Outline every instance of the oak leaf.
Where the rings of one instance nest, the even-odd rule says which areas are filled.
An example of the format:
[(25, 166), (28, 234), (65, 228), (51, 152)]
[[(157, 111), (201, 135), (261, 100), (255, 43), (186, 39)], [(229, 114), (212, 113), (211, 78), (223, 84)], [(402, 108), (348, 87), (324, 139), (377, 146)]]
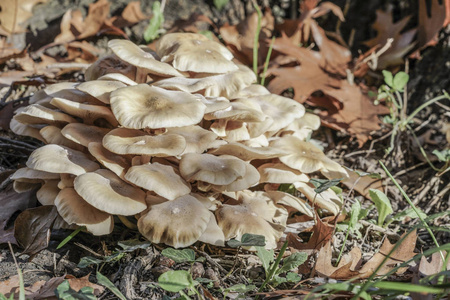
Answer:
[(44, 3), (49, 0), (2, 0), (0, 7), (0, 29), (2, 34), (11, 35), (9, 34), (24, 32), (25, 30), (23, 24), (26, 20), (32, 16), (32, 10), (35, 5), (39, 3)]

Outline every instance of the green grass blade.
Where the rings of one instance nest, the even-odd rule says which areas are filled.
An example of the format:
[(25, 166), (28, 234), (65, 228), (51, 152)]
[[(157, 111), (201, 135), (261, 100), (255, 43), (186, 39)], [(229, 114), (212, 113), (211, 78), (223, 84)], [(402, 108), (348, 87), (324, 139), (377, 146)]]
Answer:
[(382, 282), (377, 282), (372, 285), (372, 287), (389, 290), (396, 291), (408, 292), (427, 293), (440, 293), (444, 291), (446, 289), (429, 286), (413, 284), (409, 283), (401, 282), (396, 282), (380, 281)]
[(123, 300), (127, 300), (127, 299), (119, 290), (108, 278), (97, 271), (96, 277), (99, 284), (100, 284), (106, 287), (120, 299)]
[(79, 228), (75, 230), (68, 236), (57, 246), (57, 250), (61, 248), (65, 245), (74, 237), (82, 230), (86, 227), (79, 227)]

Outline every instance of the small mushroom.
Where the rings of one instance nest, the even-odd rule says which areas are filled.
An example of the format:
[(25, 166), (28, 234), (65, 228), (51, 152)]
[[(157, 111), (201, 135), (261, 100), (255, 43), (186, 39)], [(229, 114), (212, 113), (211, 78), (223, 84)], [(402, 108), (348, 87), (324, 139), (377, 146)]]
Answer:
[[(55, 126), (50, 125), (44, 127), (39, 131), (41, 136), (42, 136), (47, 144), (56, 144), (70, 148), (76, 150), (81, 151), (85, 148), (82, 145), (78, 144), (71, 140), (70, 140), (63, 136), (63, 135), (60, 128)], [(72, 123), (75, 124), (77, 123)]]
[(145, 84), (132, 86), (119, 89), (111, 93), (111, 109), (119, 122), (123, 127), (138, 129), (151, 128), (155, 129), (160, 128), (180, 127), (197, 124), (202, 120), (206, 107), (195, 95), (179, 91), (170, 91), (157, 87), (151, 87)]
[(186, 247), (196, 242), (206, 230), (210, 221), (211, 216), (209, 210), (193, 196), (189, 195), (185, 195), (174, 200), (165, 202), (159, 204), (151, 205), (149, 211), (138, 220), (138, 227), (141, 234), (153, 243), (163, 243), (171, 246), (175, 248)]
[(94, 142), (102, 142), (103, 138), (110, 130), (110, 129), (98, 127), (99, 126), (88, 125), (80, 123), (72, 123), (67, 125), (61, 130), (61, 134), (66, 138), (80, 145), (87, 147), (89, 143)]
[(95, 157), (98, 162), (108, 169), (112, 171), (121, 178), (124, 179), (125, 174), (130, 166), (129, 160), (125, 157), (121, 155), (116, 154), (108, 150), (100, 143), (91, 142), (88, 146), (88, 150), (91, 155)]
[(38, 104), (33, 104), (26, 107), (13, 117), (17, 121), (21, 123), (29, 125), (32, 124), (46, 124), (59, 126), (63, 124), (78, 122), (74, 118), (64, 113), (53, 110)]
[(124, 87), (128, 85), (119, 81), (107, 80), (94, 80), (92, 81), (88, 81), (80, 84), (75, 88), (86, 93), (96, 98), (102, 102), (106, 104), (110, 104), (110, 93), (115, 90)]
[(74, 182), (74, 187), (76, 191), (86, 202), (100, 210), (111, 214), (127, 216), (136, 214), (141, 212), (147, 208), (145, 201), (145, 192), (140, 189), (130, 185), (123, 181), (114, 172), (104, 169), (100, 169), (96, 171), (87, 173), (77, 176)]

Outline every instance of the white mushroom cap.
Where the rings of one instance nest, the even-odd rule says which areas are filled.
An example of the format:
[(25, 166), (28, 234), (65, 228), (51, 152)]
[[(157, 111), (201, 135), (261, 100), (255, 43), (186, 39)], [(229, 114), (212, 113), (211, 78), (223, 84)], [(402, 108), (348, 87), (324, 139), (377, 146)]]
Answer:
[(179, 127), (193, 125), (198, 123), (202, 120), (206, 107), (197, 96), (188, 93), (177, 91), (170, 91), (157, 87), (151, 87), (145, 84), (132, 86), (119, 89), (111, 93), (111, 109), (123, 127), (139, 129), (148, 128)]
[(80, 123), (72, 123), (67, 125), (61, 130), (61, 134), (66, 138), (76, 143), (87, 147), (89, 143), (94, 142), (102, 142), (103, 138), (110, 130), (110, 129), (93, 126)]
[(145, 51), (130, 41), (126, 40), (120, 40), (116, 39), (108, 42), (108, 47), (121, 59), (139, 68), (143, 68), (150, 73), (166, 77), (182, 77), (183, 75), (176, 70), (170, 65), (164, 62), (158, 61), (155, 56), (150, 53)]
[(241, 159), (245, 161), (249, 161), (257, 159), (267, 159), (276, 158), (287, 154), (286, 152), (280, 149), (269, 147), (250, 147), (245, 145), (241, 143), (229, 143), (224, 145), (223, 145), (216, 149), (209, 152), (212, 154), (220, 155), (223, 154), (232, 155)]
[(314, 187), (310, 184), (303, 182), (295, 182), (294, 184), (295, 188), (304, 194), (312, 204), (316, 204), (316, 205), (329, 211), (331, 214), (336, 215), (338, 214), (342, 206), (342, 201), (336, 194), (332, 189), (328, 189), (319, 194), (314, 191)]
[(266, 115), (262, 111), (260, 107), (257, 103), (249, 101), (245, 99), (239, 99), (231, 102), (231, 108), (227, 108), (223, 110), (218, 110), (211, 113), (205, 115), (204, 118), (207, 120), (211, 120), (224, 119), (236, 121), (251, 122), (260, 122), (265, 120)]
[[(113, 126), (117, 126), (118, 122), (108, 107), (96, 105), (86, 104), (75, 102), (66, 99), (60, 98), (53, 98), (50, 103), (65, 112), (69, 114), (83, 119), (86, 123), (90, 124), (94, 124), (95, 121), (99, 119), (104, 119), (109, 122)], [(74, 121), (69, 123), (75, 123)]]
[(98, 80), (105, 81), (118, 81), (127, 85), (127, 86), (131, 86), (139, 84), (137, 82), (131, 79), (120, 73), (108, 73), (98, 78)]
[(59, 179), (60, 177), (58, 173), (44, 171), (36, 170), (28, 167), (24, 167), (19, 169), (10, 176), (10, 179), (24, 182), (41, 182), (45, 180)]
[(86, 154), (60, 145), (50, 144), (51, 145), (46, 145), (37, 149), (32, 152), (26, 164), (30, 168), (37, 170), (45, 171), (53, 173), (67, 173), (77, 175), (97, 170), (100, 166), (91, 160)]
[(152, 163), (138, 166), (134, 166), (129, 169), (125, 176), (126, 180), (149, 191), (153, 191), (157, 194), (169, 200), (173, 200), (179, 197), (189, 194), (191, 190), (190, 185), (176, 173), (172, 167), (163, 165), (158, 163)]
[(310, 178), (306, 175), (295, 169), (293, 169), (281, 163), (267, 163), (258, 167), (258, 170), (261, 175), (260, 181), (261, 183), (265, 182), (278, 184), (299, 182), (297, 181), (308, 182)]
[(259, 181), (260, 177), (260, 175), (256, 168), (252, 165), (248, 163), (246, 165), (246, 171), (244, 175), (240, 178), (237, 179), (231, 183), (227, 185), (213, 185), (210, 187), (214, 190), (219, 191), (228, 191), (226, 192), (241, 191), (247, 189), (252, 186), (256, 185)]
[(251, 138), (248, 130), (246, 124), (249, 124), (245, 122), (236, 121), (232, 121), (224, 119), (219, 119), (221, 120), (216, 121), (210, 126), (210, 130), (217, 134), (221, 138), (229, 142), (233, 142), (244, 141), (248, 140)]
[(95, 235), (105, 235), (112, 232), (114, 224), (113, 217), (109, 214), (97, 209), (88, 203), (71, 188), (67, 188), (62, 190), (61, 190), (55, 200), (55, 205), (57, 208), (58, 212), (65, 221), (69, 224), (76, 224), (80, 226), (86, 226), (88, 231)]
[(183, 136), (175, 134), (166, 134), (154, 136), (144, 134), (144, 132), (132, 129), (118, 128), (109, 132), (103, 139), (103, 146), (110, 151), (119, 154), (130, 154), (156, 156), (173, 156), (181, 154), (186, 149), (186, 141)]
[(27, 106), (17, 114), (14, 117), (15, 120), (21, 123), (26, 124), (43, 124), (58, 125), (70, 123), (77, 122), (74, 118), (64, 113), (53, 110), (38, 104), (33, 104), (28, 106)]
[(202, 91), (211, 86), (216, 82), (209, 77), (203, 78), (197, 78), (175, 77), (163, 79), (154, 83), (153, 86), (157, 86), (169, 90), (174, 90), (181, 91), (189, 93), (194, 93)]
[[(62, 135), (61, 130), (60, 128), (55, 126), (50, 125), (44, 127), (40, 130), (40, 134), (44, 139), (47, 144), (56, 144), (70, 148), (76, 150), (81, 151), (85, 148), (82, 145), (78, 144), (73, 141), (68, 139)], [(75, 124), (77, 123), (72, 123)]]
[(36, 192), (36, 196), (39, 202), (43, 205), (55, 205), (55, 200), (60, 190), (58, 187), (58, 184), (59, 180), (45, 180), (45, 182), (40, 189)]
[(171, 128), (167, 129), (167, 134), (176, 134), (184, 137), (186, 141), (186, 147), (182, 154), (189, 153), (202, 153), (206, 150), (214, 146), (217, 138), (217, 135), (211, 131), (202, 128), (202, 127), (195, 125), (190, 126)]
[(145, 201), (145, 192), (138, 188), (132, 186), (122, 180), (115, 174), (111, 171), (104, 169), (99, 169), (98, 171), (86, 173), (78, 176), (77, 177), (74, 182), (74, 187), (78, 194), (88, 203), (100, 210), (111, 214), (122, 215), (133, 215), (141, 212), (147, 208)]
[(290, 167), (301, 171), (306, 174), (318, 171), (324, 169), (329, 171), (333, 171), (341, 173), (343, 177), (347, 177), (347, 172), (337, 163), (326, 156), (320, 149), (309, 142), (303, 141), (294, 136), (284, 136), (284, 137), (274, 140), (270, 145), (276, 148), (279, 148), (286, 151), (291, 154), (280, 157), (280, 161)]
[(10, 123), (10, 127), (11, 131), (17, 135), (27, 136), (32, 137), (39, 140), (43, 142), (45, 142), (44, 138), (41, 135), (39, 131), (41, 126), (35, 127), (33, 125), (29, 125), (22, 123), (18, 121), (14, 118), (12, 118)]
[(230, 184), (237, 179), (243, 177), (247, 170), (247, 164), (243, 161), (235, 157), (227, 155), (217, 156), (209, 154), (203, 154), (189, 153), (182, 156), (179, 167), (182, 177), (188, 181), (202, 181), (217, 185), (226, 185)]
[(207, 227), (204, 233), (199, 237), (199, 241), (221, 247), (225, 246), (225, 238), (224, 234), (222, 230), (218, 225), (215, 216), (212, 212), (209, 212), (211, 216)]
[(215, 84), (205, 89), (204, 96), (217, 97), (222, 96), (231, 99), (237, 98), (237, 93), (241, 90), (249, 86), (253, 83), (257, 81), (256, 76), (252, 70), (246, 66), (242, 65), (238, 65), (238, 70), (224, 74), (212, 76), (209, 78), (215, 82)]
[(96, 158), (98, 162), (108, 169), (112, 171), (121, 178), (123, 179), (126, 172), (130, 166), (129, 160), (125, 157), (121, 155), (116, 154), (108, 150), (100, 143), (91, 142), (88, 146), (89, 153)]
[(312, 218), (314, 217), (311, 207), (306, 203), (306, 201), (298, 197), (296, 197), (288, 193), (283, 192), (279, 191), (266, 191), (270, 198), (274, 200), (277, 204), (280, 204), (285, 205), (291, 207), (304, 214)]
[(124, 87), (128, 85), (119, 81), (105, 80), (94, 80), (92, 81), (88, 81), (80, 84), (75, 88), (86, 93), (96, 98), (102, 102), (106, 104), (110, 104), (110, 93), (115, 90)]
[(171, 201), (164, 202), (160, 204), (152, 205), (147, 213), (138, 220), (138, 227), (140, 232), (149, 240), (154, 243), (164, 243), (176, 248), (186, 247), (196, 242), (206, 230), (210, 221), (211, 215), (207, 208), (195, 198), (189, 195), (186, 195)]

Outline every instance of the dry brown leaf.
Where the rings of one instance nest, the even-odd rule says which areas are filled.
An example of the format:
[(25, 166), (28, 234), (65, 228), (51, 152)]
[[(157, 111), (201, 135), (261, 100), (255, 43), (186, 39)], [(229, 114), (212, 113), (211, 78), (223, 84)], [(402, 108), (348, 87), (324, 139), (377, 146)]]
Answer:
[(307, 252), (309, 254), (316, 252), (318, 250), (329, 241), (331, 240), (334, 229), (334, 226), (324, 222), (319, 218), (317, 216), (315, 224), (311, 229), (312, 233), (313, 233), (311, 237), (307, 243), (303, 243), (303, 242), (299, 240), (297, 236), (291, 233), (288, 233), (287, 238), (290, 247), (299, 250)]
[(12, 44), (8, 43), (6, 38), (0, 38), (0, 65), (13, 58), (22, 57), (26, 54), (26, 49), (21, 50), (19, 49), (14, 48)]
[(69, 9), (63, 16), (60, 25), (60, 34), (55, 37), (54, 42), (57, 43), (62, 43), (71, 41), (75, 40), (76, 36), (72, 30), (74, 28), (72, 24), (73, 21), (79, 19), (75, 17), (79, 14), (75, 13), (72, 9)]
[[(384, 275), (393, 269), (396, 265), (404, 262), (410, 259), (416, 255), (414, 252), (415, 247), (417, 238), (417, 232), (415, 231), (408, 235), (394, 251), (378, 272), (377, 275)], [(359, 271), (361, 275), (361, 278), (367, 278), (372, 275), (375, 270), (381, 263), (384, 259), (397, 244), (391, 244), (388, 239), (385, 239), (378, 253), (375, 254)], [(406, 271), (407, 268), (400, 268), (395, 274), (401, 274)], [(406, 235), (404, 234), (401, 239)]]
[[(369, 199), (369, 189), (377, 189), (384, 192), (383, 188), (382, 179), (376, 179), (369, 176), (364, 176), (360, 177), (357, 173), (351, 170), (347, 170), (349, 177), (341, 181), (341, 182), (349, 188), (353, 188), (355, 190), (360, 194)], [(362, 170), (357, 170), (360, 171)]]
[(376, 12), (377, 18), (372, 27), (378, 32), (376, 37), (363, 43), (370, 47), (373, 47), (379, 45), (384, 46), (389, 38), (395, 38), (390, 48), (379, 57), (377, 68), (380, 69), (384, 69), (389, 66), (394, 65), (402, 64), (404, 55), (414, 48), (415, 43), (413, 43), (413, 39), (417, 30), (415, 29), (409, 30), (403, 33), (401, 32), (409, 21), (410, 16), (404, 18), (396, 23), (393, 22), (392, 12), (393, 8), (391, 4), (387, 11), (377, 10)]
[(40, 3), (44, 3), (49, 0), (2, 0), (0, 4), (0, 28), (3, 33), (10, 34), (24, 32), (25, 28), (21, 26), (28, 18), (32, 16), (32, 9), (36, 4)]
[(83, 31), (81, 33), (77, 38), (80, 39), (96, 35), (100, 30), (106, 21), (110, 11), (110, 3), (106, 0), (100, 0), (96, 2), (89, 5), (88, 15), (84, 21)]
[(443, 27), (445, 27), (450, 24), (450, 0), (445, 0), (445, 5), (446, 17), (444, 21)]
[(101, 54), (101, 50), (92, 45), (86, 41), (75, 41), (68, 43), (66, 47), (67, 47), (68, 55), (66, 59), (68, 61), (73, 61), (81, 63), (92, 63), (96, 61), (98, 55)]
[[(325, 125), (338, 130), (343, 130), (356, 137), (360, 147), (369, 139), (371, 131), (379, 130), (381, 122), (377, 115), (389, 114), (389, 109), (382, 105), (374, 105), (367, 95), (362, 92), (360, 87), (356, 85), (352, 85), (346, 81), (341, 81), (341, 89), (334, 89), (330, 88), (321, 90), (329, 97), (329, 101), (325, 102), (328, 110), (320, 113), (324, 124)], [(319, 98), (312, 97), (308, 103), (318, 106), (322, 106), (324, 102)], [(343, 106), (331, 106), (332, 97), (340, 102)]]
[[(424, 276), (429, 276), (435, 274), (436, 274), (442, 271), (443, 263), (442, 258), (439, 252), (435, 252), (437, 253), (433, 253), (431, 257), (431, 261), (429, 263), (425, 256), (422, 256), (419, 266), (419, 272)], [(447, 270), (450, 270), (450, 261), (448, 261), (447, 264)], [(445, 258), (447, 253), (447, 252), (443, 250), (443, 254)]]
[[(233, 26), (226, 24), (219, 29), (221, 35), (226, 44), (230, 49), (238, 60), (244, 64), (251, 65), (253, 61), (253, 49), (254, 39), (258, 25), (258, 16), (256, 11), (238, 24)], [(261, 29), (259, 37), (258, 65), (262, 65), (266, 57), (268, 49), (268, 44), (261, 42), (267, 40), (272, 36), (272, 32), (274, 28), (274, 18), (270, 10), (266, 10), (261, 20)]]
[[(419, 0), (419, 14), (418, 37), (418, 48), (422, 48), (427, 46), (436, 44), (438, 40), (437, 37), (438, 32), (442, 29), (446, 16), (445, 3), (439, 4), (438, 0), (431, 0), (431, 8), (430, 17), (428, 16), (427, 9), (426, 0)], [(450, 3), (447, 3), (447, 7), (450, 4)]]
[(149, 19), (149, 16), (146, 16), (142, 11), (140, 5), (141, 1), (132, 1), (126, 6), (121, 15), (121, 16), (111, 18), (110, 21), (113, 25), (119, 28), (123, 28), (124, 27), (133, 25), (143, 20)]
[(331, 262), (332, 258), (332, 251), (330, 242), (328, 242), (320, 249), (316, 263), (315, 270), (319, 275), (331, 278), (344, 280), (356, 277), (359, 275), (359, 272), (355, 270), (360, 266), (362, 254), (359, 248), (355, 247), (347, 254), (342, 257), (337, 267), (334, 267)]
[(98, 296), (103, 292), (105, 288), (102, 286), (93, 283), (89, 281), (89, 274), (85, 276), (80, 278), (76, 278), (70, 275), (67, 275), (66, 278), (68, 281), (70, 286), (73, 290), (78, 291), (82, 288), (85, 287), (90, 287), (94, 289), (94, 295)]

